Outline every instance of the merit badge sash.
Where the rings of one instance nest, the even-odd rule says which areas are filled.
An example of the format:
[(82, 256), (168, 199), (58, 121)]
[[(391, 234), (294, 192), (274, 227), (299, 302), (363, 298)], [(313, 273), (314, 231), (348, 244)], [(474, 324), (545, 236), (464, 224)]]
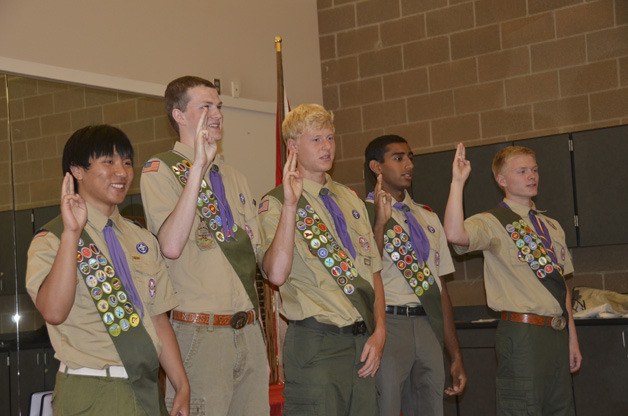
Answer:
[[(138, 401), (147, 414), (152, 415), (168, 414), (165, 408), (161, 406), (163, 399), (160, 395), (158, 377), (159, 361), (155, 347), (143, 324), (142, 320), (130, 300), (125, 289), (112, 264), (100, 251), (87, 232), (83, 230), (78, 243), (76, 260), (79, 273), (88, 290), (105, 327), (127, 372), (132, 387)], [(50, 231), (60, 239), (64, 226), (60, 215), (40, 229)]]
[(522, 263), (527, 263), (530, 269), (539, 280), (558, 302), (563, 311), (563, 316), (567, 318), (566, 299), (566, 287), (564, 279), (558, 267), (552, 263), (551, 259), (537, 234), (534, 231), (524, 220), (510, 209), (502, 207), (497, 207), (487, 212), (497, 218), (503, 226), (517, 248), (518, 252), (518, 258)]
[[(443, 317), (440, 292), (436, 283), (434, 276), (426, 263), (421, 265), (407, 233), (397, 221), (391, 216), (384, 229), (384, 251), (390, 258), (414, 293), (420, 300), (421, 304), (425, 310), (431, 327), (442, 345), (444, 339)], [(373, 225), (375, 217), (375, 205), (367, 200), (365, 204)]]
[[(212, 247), (214, 239), (217, 242), (223, 253), (240, 279), (255, 309), (259, 309), (259, 302), (255, 285), (255, 278), (257, 270), (257, 265), (254, 251), (248, 234), (234, 222), (232, 230), (227, 230), (230, 235), (225, 236), (222, 230), (223, 221), (215, 195), (209, 187), (207, 181), (203, 178), (197, 200), (197, 212), (201, 220), (201, 224), (206, 224), (200, 236), (197, 229), (197, 239), (206, 242), (208, 248)], [(180, 155), (171, 151), (167, 151), (154, 157), (162, 160), (168, 165), (182, 187), (186, 186), (191, 163)]]
[[(373, 308), (375, 296), (372, 286), (360, 276), (351, 259), (339, 245), (327, 226), (323, 222), (302, 194), (297, 204), (296, 227), (300, 236), (305, 240), (311, 253), (318, 258), (326, 271), (334, 280), (362, 317), (371, 335), (374, 329)], [(283, 184), (268, 193), (283, 204)]]

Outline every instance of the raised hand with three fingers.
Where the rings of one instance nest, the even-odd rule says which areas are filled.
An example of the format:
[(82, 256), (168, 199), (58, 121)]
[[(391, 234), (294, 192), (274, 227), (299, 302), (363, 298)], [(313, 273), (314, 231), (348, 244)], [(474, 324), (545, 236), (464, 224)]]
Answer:
[(62, 184), (60, 209), (65, 232), (66, 231), (80, 234), (87, 223), (87, 207), (85, 201), (79, 194), (75, 192), (74, 183), (74, 179), (71, 173), (67, 172), (64, 177)]

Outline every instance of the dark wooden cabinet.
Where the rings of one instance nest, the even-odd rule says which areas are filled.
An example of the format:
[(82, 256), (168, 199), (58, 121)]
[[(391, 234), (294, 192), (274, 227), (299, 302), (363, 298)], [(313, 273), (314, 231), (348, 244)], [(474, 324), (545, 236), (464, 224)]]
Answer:
[[(581, 370), (572, 376), (572, 383), (577, 416), (624, 416), (628, 414), (628, 391), (626, 385), (628, 374), (628, 319), (611, 319), (609, 320), (588, 320), (576, 321), (578, 337), (583, 359)], [(495, 381), (497, 367), (494, 346), (496, 323), (480, 324), (465, 324), (458, 324), (457, 331), (466, 371), (469, 378), (467, 387), (463, 396), (457, 399), (457, 413), (449, 411), (448, 415), (469, 416), (491, 416), (496, 414)]]
[(19, 351), (12, 351), (9, 353), (10, 357), (10, 380), (11, 402), (10, 408), (12, 416), (27, 415), (29, 411), (31, 396), (33, 393), (51, 390), (54, 389), (55, 375), (59, 367), (59, 363), (54, 357), (54, 352), (52, 348), (42, 348), (22, 349)]

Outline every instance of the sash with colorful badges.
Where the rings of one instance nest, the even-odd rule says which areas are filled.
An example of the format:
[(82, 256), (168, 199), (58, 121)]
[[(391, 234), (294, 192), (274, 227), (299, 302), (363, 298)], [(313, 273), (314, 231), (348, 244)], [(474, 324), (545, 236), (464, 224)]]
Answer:
[[(370, 332), (373, 333), (374, 327), (373, 316), (374, 294), (372, 286), (360, 276), (351, 259), (338, 243), (327, 227), (305, 198), (301, 196), (297, 205), (297, 213), (295, 217), (297, 231), (306, 242), (311, 253), (323, 264), (326, 271), (334, 280), (360, 314)], [(283, 203), (283, 190), (282, 185), (268, 193)]]
[[(201, 219), (209, 230), (209, 232), (203, 232), (196, 236), (201, 242), (206, 241), (210, 249), (214, 239), (240, 279), (255, 309), (259, 308), (259, 302), (255, 285), (255, 279), (257, 268), (255, 254), (248, 234), (234, 222), (232, 229), (223, 232), (222, 228), (223, 220), (221, 216), (216, 198), (205, 179), (203, 178), (197, 200), (197, 212)], [(154, 157), (162, 160), (168, 165), (182, 187), (186, 186), (191, 163), (180, 155), (169, 150)], [(245, 202), (244, 195), (240, 194), (241, 204)]]
[[(391, 216), (385, 227), (383, 240), (384, 244), (384, 249), (412, 290), (419, 299), (426, 312), (430, 325), (441, 343), (444, 339), (444, 333), (440, 292), (435, 282), (435, 278), (427, 264), (420, 265), (419, 260), (408, 235), (399, 223)], [(375, 219), (375, 207), (371, 201), (367, 201), (366, 205), (370, 218)]]
[(510, 209), (501, 206), (489, 211), (489, 213), (495, 216), (505, 228), (506, 231), (517, 248), (517, 256), (520, 261), (527, 264), (533, 273), (558, 302), (563, 311), (563, 316), (567, 317), (567, 311), (565, 306), (566, 298), (566, 286), (559, 266), (552, 263), (552, 261), (539, 237), (529, 225), (520, 217)]
[[(117, 275), (112, 264), (101, 252), (84, 229), (78, 243), (76, 258), (78, 271), (86, 286), (126, 370), (133, 389), (140, 403), (147, 414), (160, 414), (160, 396), (158, 382), (159, 361), (155, 347), (142, 322), (141, 318), (130, 301), (121, 280)], [(51, 232), (60, 238), (63, 229), (63, 225), (60, 215), (42, 228)]]

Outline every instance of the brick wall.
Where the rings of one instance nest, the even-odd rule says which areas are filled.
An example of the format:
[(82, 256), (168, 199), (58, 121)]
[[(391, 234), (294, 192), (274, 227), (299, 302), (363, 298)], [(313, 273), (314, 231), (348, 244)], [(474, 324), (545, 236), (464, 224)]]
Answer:
[[(175, 138), (164, 112), (162, 99), (120, 92), (14, 76), (7, 76), (10, 113), (15, 186), (15, 206), (17, 210), (58, 204), (61, 186), (61, 158), (65, 142), (75, 130), (90, 124), (110, 124), (120, 128), (128, 135), (135, 149), (135, 176), (129, 194), (139, 193), (139, 180), (142, 163), (153, 154), (170, 149)], [(0, 153), (0, 170), (4, 168), (5, 152)], [(4, 186), (5, 175), (3, 170), (0, 186)], [(0, 147), (6, 145), (0, 133)]]
[[(470, 146), (625, 124), (628, 118), (628, 1), (614, 0), (318, 0), (320, 43), (324, 105), (335, 112), (337, 151), (334, 177), (363, 194), (363, 151), (368, 141), (381, 134), (400, 134), (407, 139), (415, 153), (425, 153), (453, 148), (460, 141)], [(628, 265), (625, 260), (625, 246), (573, 250), (577, 273), (571, 283), (628, 292)], [(484, 304), (481, 256), (459, 259), (450, 291), (455, 305)]]

